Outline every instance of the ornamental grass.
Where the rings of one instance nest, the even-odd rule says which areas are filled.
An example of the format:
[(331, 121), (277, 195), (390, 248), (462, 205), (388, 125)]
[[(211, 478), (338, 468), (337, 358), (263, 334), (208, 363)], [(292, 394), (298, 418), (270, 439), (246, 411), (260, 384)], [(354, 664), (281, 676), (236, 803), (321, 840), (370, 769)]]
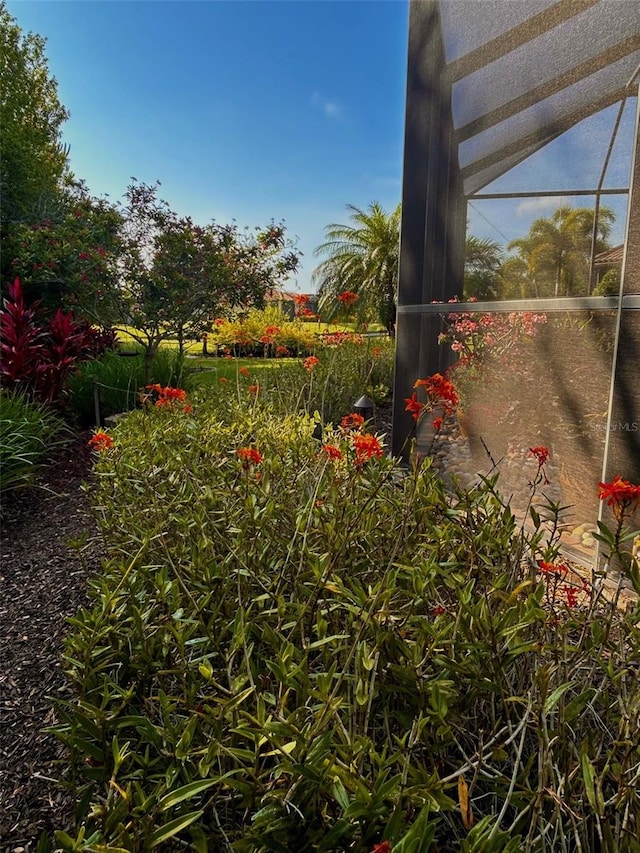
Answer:
[[(93, 505), (108, 555), (102, 575), (93, 580), (91, 606), (76, 614), (67, 644), (66, 666), (75, 698), (58, 703), (57, 735), (68, 747), (77, 802), (76, 827), (61, 827), (55, 839), (62, 850), (331, 851), (402, 853), (409, 851), (637, 851), (640, 814), (640, 607), (624, 612), (602, 596), (601, 577), (578, 581), (557, 555), (558, 506), (531, 511), (531, 528), (522, 529), (499, 491), (498, 474), (484, 477), (473, 489), (447, 492), (427, 460), (403, 470), (381, 451), (385, 442), (355, 418), (323, 425), (319, 416), (282, 411), (275, 398), (236, 393), (230, 382), (217, 396), (193, 396), (191, 409), (150, 405), (131, 414), (113, 430), (109, 450), (96, 454)], [(601, 526), (599, 535), (640, 592), (638, 565), (626, 550), (632, 503), (627, 500), (611, 533)], [(544, 489), (543, 449), (532, 447), (540, 468), (530, 490)], [(301, 373), (314, 382), (321, 364)]]

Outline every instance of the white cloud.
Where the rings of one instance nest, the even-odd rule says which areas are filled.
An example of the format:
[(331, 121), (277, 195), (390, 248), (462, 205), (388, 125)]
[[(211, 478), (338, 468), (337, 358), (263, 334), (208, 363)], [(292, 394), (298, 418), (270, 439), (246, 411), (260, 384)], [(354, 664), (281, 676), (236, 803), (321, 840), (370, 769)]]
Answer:
[(312, 95), (311, 102), (312, 108), (321, 110), (327, 118), (337, 119), (341, 117), (344, 110), (342, 105), (336, 100), (328, 98), (320, 93), (316, 92)]
[(554, 211), (558, 208), (564, 205), (570, 204), (570, 199), (566, 197), (542, 197), (540, 198), (533, 198), (524, 200), (517, 205), (516, 212), (517, 216), (527, 216), (532, 213), (547, 211)]

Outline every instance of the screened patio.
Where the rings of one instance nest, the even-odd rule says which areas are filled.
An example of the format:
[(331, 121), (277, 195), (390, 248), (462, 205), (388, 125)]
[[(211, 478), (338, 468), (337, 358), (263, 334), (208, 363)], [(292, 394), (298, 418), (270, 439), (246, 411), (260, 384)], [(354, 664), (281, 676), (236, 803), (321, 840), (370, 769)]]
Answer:
[[(413, 0), (410, 15), (392, 452), (407, 457), (412, 439), (423, 453), (430, 454), (446, 479), (455, 476), (465, 486), (498, 464), (504, 492), (513, 497), (514, 508), (526, 507), (533, 461), (528, 448), (544, 446), (550, 450), (548, 497), (567, 507), (564, 545), (591, 559), (596, 554), (592, 533), (601, 510), (597, 482), (619, 476), (640, 483), (640, 160), (638, 136), (638, 87), (640, 80), (640, 2), (629, 0)], [(479, 228), (506, 248), (526, 239), (531, 222), (518, 217), (526, 210), (552, 214), (559, 208), (592, 210), (593, 229), (586, 276), (572, 281), (558, 274), (554, 289), (544, 291), (526, 264), (512, 264), (519, 278), (476, 302), (465, 278), (465, 248), (468, 236)], [(438, 432), (428, 416), (416, 424), (406, 407), (417, 380), (451, 368), (464, 390), (464, 412), (474, 414), (471, 432), (455, 422)], [(502, 341), (501, 346), (487, 346), (481, 371), (461, 370), (461, 349), (450, 344), (462, 327), (485, 331), (485, 342)], [(599, 260), (604, 222), (611, 231), (610, 249), (623, 246), (606, 269), (616, 272), (614, 290), (599, 296)]]

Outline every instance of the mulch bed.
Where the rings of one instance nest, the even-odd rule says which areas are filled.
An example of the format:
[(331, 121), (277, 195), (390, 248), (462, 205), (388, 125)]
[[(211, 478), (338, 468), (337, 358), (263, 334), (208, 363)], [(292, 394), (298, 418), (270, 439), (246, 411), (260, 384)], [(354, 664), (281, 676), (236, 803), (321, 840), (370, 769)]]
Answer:
[[(64, 777), (66, 763), (64, 748), (53, 736), (43, 732), (43, 728), (56, 722), (50, 698), (70, 695), (60, 661), (67, 621), (86, 601), (87, 576), (100, 566), (100, 550), (94, 526), (86, 513), (87, 499), (81, 484), (91, 476), (91, 457), (85, 432), (61, 449), (37, 482), (40, 487), (7, 497), (3, 502), (0, 578), (0, 801), (0, 851), (7, 853), (34, 851), (40, 835), (72, 824), (74, 800), (56, 781)], [(82, 554), (70, 547), (70, 540), (83, 541)]]

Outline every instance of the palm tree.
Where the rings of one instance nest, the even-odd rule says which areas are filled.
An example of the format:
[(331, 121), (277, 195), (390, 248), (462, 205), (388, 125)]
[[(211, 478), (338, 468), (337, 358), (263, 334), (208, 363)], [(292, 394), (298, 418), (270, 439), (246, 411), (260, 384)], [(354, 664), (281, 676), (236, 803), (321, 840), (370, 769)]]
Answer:
[(501, 284), (500, 272), (502, 261), (502, 249), (499, 244), (488, 239), (482, 239), (469, 234), (466, 239), (464, 278), (464, 291), (465, 297), (474, 296), (480, 300), (494, 300), (501, 296), (500, 288)]
[(400, 227), (400, 204), (391, 214), (387, 214), (377, 202), (373, 202), (366, 211), (349, 204), (348, 209), (351, 213), (351, 224), (346, 225), (333, 223), (325, 228), (326, 240), (315, 250), (314, 255), (325, 258), (314, 271), (312, 279), (319, 287), (319, 309), (335, 316), (340, 304), (338, 297), (341, 292), (350, 291), (359, 294), (358, 310), (362, 318), (375, 315), (392, 336), (395, 329)]
[[(570, 296), (588, 292), (589, 271), (594, 213), (593, 209), (562, 206), (548, 219), (542, 218), (534, 221), (527, 236), (510, 242), (508, 249), (517, 249), (517, 254), (527, 265), (529, 277), (535, 296)], [(614, 217), (613, 211), (601, 206), (599, 213), (595, 253), (605, 250)]]

